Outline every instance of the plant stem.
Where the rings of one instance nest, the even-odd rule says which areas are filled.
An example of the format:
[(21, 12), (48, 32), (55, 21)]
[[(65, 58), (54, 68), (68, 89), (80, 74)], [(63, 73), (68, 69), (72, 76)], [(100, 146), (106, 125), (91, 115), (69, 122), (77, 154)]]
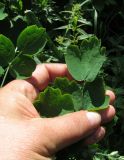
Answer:
[(10, 64), (6, 69), (6, 71), (3, 78), (2, 82), (0, 87), (3, 87), (4, 84), (9, 70), (10, 68)]
[(81, 6), (81, 7), (87, 3), (91, 2), (91, 0), (84, 0), (86, 1), (82, 2), (80, 6)]
[(0, 87), (3, 87), (4, 84), (8, 73), (10, 68), (10, 67), (16, 58), (20, 56), (22, 52), (18, 53), (20, 54), (17, 54), (15, 58), (11, 61), (6, 69), (6, 72), (5, 73), (1, 84)]
[(97, 30), (98, 18), (98, 14), (95, 8), (94, 9), (94, 34), (97, 35)]

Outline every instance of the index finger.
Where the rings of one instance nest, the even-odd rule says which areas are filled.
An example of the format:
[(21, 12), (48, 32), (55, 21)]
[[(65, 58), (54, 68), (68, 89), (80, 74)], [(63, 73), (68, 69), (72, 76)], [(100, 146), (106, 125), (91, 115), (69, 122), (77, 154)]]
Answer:
[(53, 64), (47, 63), (49, 64), (43, 64), (37, 65), (36, 70), (33, 72), (32, 77), (27, 80), (29, 82), (37, 88), (37, 89), (42, 90), (47, 87), (47, 86), (49, 83), (50, 82), (55, 81), (53, 80), (57, 77), (66, 77), (70, 79), (72, 79), (72, 78), (68, 71), (67, 66), (66, 64), (55, 63)]
[(57, 77), (65, 77), (65, 76), (71, 79), (71, 77), (68, 72), (66, 64), (39, 64), (36, 68), (34, 72), (33, 72), (31, 77), (26, 80), (14, 80), (7, 84), (7, 85), (3, 87), (8, 90), (8, 89), (14, 91), (14, 92), (18, 92), (22, 94), (26, 97), (32, 102), (35, 100), (38, 95), (39, 91), (40, 91), (47, 87), (47, 85)]

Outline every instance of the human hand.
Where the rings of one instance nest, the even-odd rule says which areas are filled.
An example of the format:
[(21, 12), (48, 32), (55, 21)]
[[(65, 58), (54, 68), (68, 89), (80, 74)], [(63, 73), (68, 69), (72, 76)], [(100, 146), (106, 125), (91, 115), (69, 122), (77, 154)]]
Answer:
[[(67, 66), (64, 64), (43, 64), (37, 66), (36, 70), (33, 72), (32, 77), (27, 80), (15, 80), (7, 84), (7, 85), (0, 89), (0, 156), (1, 160), (48, 160), (59, 150), (82, 139), (84, 144), (89, 144), (94, 143), (100, 140), (104, 137), (105, 129), (101, 126), (105, 123), (111, 120), (115, 114), (114, 108), (110, 105), (110, 107), (104, 111), (101, 111), (100, 114), (91, 112), (83, 111), (72, 113), (66, 115), (53, 118), (41, 118), (40, 116), (32, 104), (35, 99), (40, 91), (47, 87), (48, 83), (54, 79), (59, 76), (66, 76), (69, 78), (71, 78), (67, 70)], [(107, 91), (107, 93), (110, 97), (110, 104), (114, 101), (114, 95), (111, 91)]]

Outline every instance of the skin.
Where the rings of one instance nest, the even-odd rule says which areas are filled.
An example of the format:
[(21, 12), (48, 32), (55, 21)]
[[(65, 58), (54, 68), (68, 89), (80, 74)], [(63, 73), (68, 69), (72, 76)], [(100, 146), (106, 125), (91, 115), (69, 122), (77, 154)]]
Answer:
[(102, 125), (112, 120), (115, 114), (115, 110), (111, 104), (114, 102), (115, 96), (113, 92), (107, 90), (106, 94), (110, 96), (110, 105), (108, 109), (100, 112), (99, 114), (85, 111), (81, 111), (54, 118), (41, 118), (38, 113), (35, 109), (32, 103), (36, 98), (39, 92), (40, 91), (47, 87), (48, 84), (56, 78), (54, 77), (62, 76), (60, 77), (66, 76), (70, 79), (72, 79), (68, 72), (66, 64), (43, 64), (37, 66), (35, 71), (33, 72), (32, 77), (26, 80), (15, 80), (9, 83), (0, 89), (0, 156), (2, 160), (36, 160), (50, 160), (55, 153), (65, 147), (70, 145), (75, 142), (81, 140), (85, 145), (97, 142), (103, 138), (105, 134), (105, 130)]

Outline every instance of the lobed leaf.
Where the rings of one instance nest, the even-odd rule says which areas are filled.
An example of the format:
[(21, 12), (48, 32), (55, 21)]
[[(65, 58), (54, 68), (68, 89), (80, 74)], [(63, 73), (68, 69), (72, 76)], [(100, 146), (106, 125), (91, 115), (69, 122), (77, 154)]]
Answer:
[(89, 40), (83, 40), (82, 44), (81, 45), (79, 49), (79, 47), (74, 45), (70, 45), (67, 50), (67, 52), (65, 56), (65, 60), (68, 67), (68, 69), (70, 73), (74, 79), (80, 81), (85, 80), (83, 81), (91, 82), (95, 79), (99, 72), (102, 66), (106, 59), (105, 54), (105, 49), (103, 48), (101, 48), (101, 42), (94, 36), (95, 37), (90, 37)]
[[(106, 96), (105, 98), (105, 92), (103, 79), (100, 76), (91, 83), (86, 83), (86, 86), (85, 83), (83, 88), (80, 86), (82, 85), (77, 84), (77, 82), (73, 80), (74, 81), (70, 81), (66, 78), (63, 78), (57, 77), (52, 85), (52, 87), (47, 87), (44, 91), (40, 93), (37, 99), (34, 104), (36, 108), (41, 115), (45, 117), (53, 117), (81, 110), (97, 111), (105, 109), (109, 106), (109, 96)], [(83, 94), (82, 92), (82, 88), (83, 90)]]
[(62, 94), (60, 89), (55, 89), (51, 87), (47, 87), (44, 91), (39, 94), (38, 98), (35, 102), (34, 105), (40, 114), (44, 117), (53, 117), (64, 114), (65, 113), (73, 112), (74, 110), (73, 103), (71, 98), (69, 94), (64, 94), (64, 95)]
[(78, 111), (82, 109), (83, 99), (82, 100), (83, 95), (82, 91), (80, 87), (77, 83), (77, 82), (73, 80), (71, 81), (70, 82), (67, 78), (63, 78), (57, 77), (54, 82), (53, 86), (55, 87), (53, 88), (59, 88), (63, 94), (70, 94), (70, 95), (72, 99), (75, 111)]
[(76, 81), (72, 80), (73, 81), (69, 81), (67, 78), (63, 77), (65, 78), (59, 77), (57, 77), (54, 82), (53, 85), (54, 88), (59, 88), (63, 94), (68, 93), (72, 94), (74, 91), (79, 89), (78, 85), (77, 85)]

